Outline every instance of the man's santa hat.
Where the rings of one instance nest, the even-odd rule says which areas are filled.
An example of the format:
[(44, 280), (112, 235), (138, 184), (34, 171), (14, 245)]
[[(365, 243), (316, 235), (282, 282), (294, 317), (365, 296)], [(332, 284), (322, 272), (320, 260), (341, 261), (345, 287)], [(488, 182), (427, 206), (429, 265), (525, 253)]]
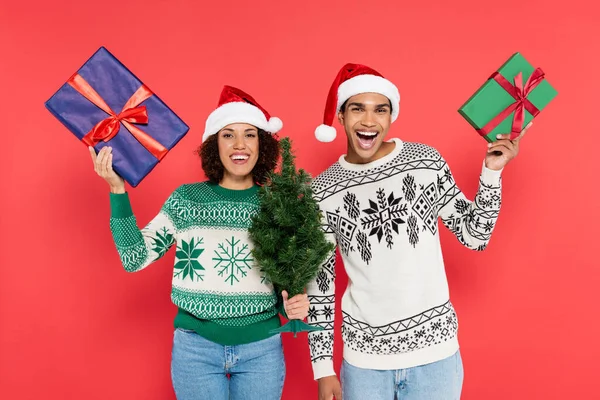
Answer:
[(358, 94), (367, 93), (377, 93), (387, 97), (390, 101), (392, 110), (391, 117), (393, 123), (396, 120), (399, 112), (400, 94), (396, 86), (373, 69), (363, 65), (348, 63), (338, 73), (331, 87), (328, 95), (324, 113), (323, 124), (316, 129), (315, 134), (318, 141), (325, 142), (330, 142), (334, 140), (336, 136), (336, 129), (332, 126), (334, 119), (341, 107), (349, 98)]
[(246, 123), (252, 125), (269, 133), (274, 134), (281, 130), (283, 125), (281, 120), (277, 117), (273, 117), (250, 96), (242, 90), (229, 86), (224, 86), (216, 109), (207, 117), (202, 143), (211, 135), (217, 133), (227, 125), (235, 123)]

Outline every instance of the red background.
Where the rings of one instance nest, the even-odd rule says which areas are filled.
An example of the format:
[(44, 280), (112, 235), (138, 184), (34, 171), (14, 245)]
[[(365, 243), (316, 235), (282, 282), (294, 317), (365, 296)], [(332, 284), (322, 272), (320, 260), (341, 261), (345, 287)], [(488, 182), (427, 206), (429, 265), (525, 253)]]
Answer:
[[(163, 201), (179, 184), (204, 179), (194, 151), (201, 139), (205, 119), (216, 104), (222, 85), (230, 84), (248, 91), (286, 124), (281, 134), (292, 136), (300, 165), (317, 175), (346, 150), (342, 137), (330, 144), (318, 144), (312, 133), (321, 120), (325, 96), (338, 69), (346, 62), (366, 63), (396, 83), (402, 95), (400, 116), (388, 135), (433, 145), (446, 157), (462, 190), (473, 197), (486, 144), (455, 111), (498, 66), (516, 50), (542, 69), (560, 94), (540, 116), (523, 142), (521, 154), (504, 172), (504, 201), (500, 219), (488, 250), (480, 254), (463, 249), (445, 228), (441, 229), (451, 293), (460, 321), (459, 333), (466, 373), (462, 399), (597, 399), (597, 365), (600, 354), (597, 299), (600, 277), (593, 241), (599, 220), (596, 135), (599, 85), (598, 10), (592, 1), (470, 1), (377, 2), (329, 1), (284, 2), (136, 0), (132, 1), (2, 1), (0, 8), (0, 114), (2, 147), (0, 213), (0, 399), (173, 399), (169, 365), (175, 309), (169, 299), (173, 253), (139, 274), (124, 273), (110, 235), (107, 185), (94, 175), (87, 149), (45, 110), (43, 103), (101, 44), (105, 46), (167, 102), (191, 127), (190, 132), (141, 185), (130, 193), (140, 225), (155, 215)], [(284, 338), (288, 369), (284, 400), (317, 398), (305, 339)], [(340, 265), (338, 283), (341, 294), (347, 280)], [(336, 344), (336, 369), (341, 361), (341, 341)]]

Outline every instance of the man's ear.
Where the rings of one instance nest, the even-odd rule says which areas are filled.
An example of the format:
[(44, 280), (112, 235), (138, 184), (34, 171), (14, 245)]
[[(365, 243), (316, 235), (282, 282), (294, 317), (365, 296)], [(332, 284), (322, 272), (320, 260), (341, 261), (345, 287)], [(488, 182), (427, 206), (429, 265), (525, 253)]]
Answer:
[(342, 126), (344, 123), (344, 113), (341, 111), (339, 111), (338, 114), (338, 121)]

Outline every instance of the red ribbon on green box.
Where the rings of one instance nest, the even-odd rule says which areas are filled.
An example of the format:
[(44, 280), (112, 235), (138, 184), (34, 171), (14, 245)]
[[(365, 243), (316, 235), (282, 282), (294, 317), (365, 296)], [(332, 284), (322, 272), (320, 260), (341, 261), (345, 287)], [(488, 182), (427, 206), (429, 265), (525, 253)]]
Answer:
[(511, 133), (511, 140), (516, 138), (520, 134), (524, 120), (524, 111), (525, 109), (534, 117), (538, 115), (540, 111), (526, 98), (529, 94), (544, 78), (544, 73), (540, 68), (536, 68), (524, 85), (521, 71), (514, 78), (515, 84), (512, 84), (498, 72), (494, 72), (490, 78), (494, 80), (517, 101), (510, 105), (490, 121), (482, 128), (476, 131), (482, 136), (486, 136), (508, 116), (514, 111)]

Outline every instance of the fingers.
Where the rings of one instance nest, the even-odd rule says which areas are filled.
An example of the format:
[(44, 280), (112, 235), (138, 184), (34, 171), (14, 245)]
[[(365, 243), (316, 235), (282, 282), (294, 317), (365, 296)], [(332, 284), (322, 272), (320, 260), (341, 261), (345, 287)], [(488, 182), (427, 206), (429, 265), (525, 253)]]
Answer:
[(298, 319), (302, 320), (307, 317), (310, 305), (307, 294), (300, 294), (284, 302), (284, 306), (288, 319)]
[(334, 398), (337, 400), (337, 399), (341, 400), (341, 390), (338, 392), (340, 392), (339, 396), (337, 393), (336, 395), (336, 389), (330, 389), (329, 388), (328, 393), (320, 393), (319, 396), (319, 400), (333, 400)]
[(108, 146), (107, 149), (106, 153), (103, 158), (101, 167), (102, 171), (104, 177), (108, 177), (109, 173), (109, 164), (111, 161), (112, 149)]
[(531, 126), (533, 125), (533, 121), (531, 121), (521, 132), (519, 136), (512, 141), (518, 143), (526, 133)]
[(308, 301), (308, 297), (307, 294), (301, 294), (297, 295), (286, 301), (289, 306), (292, 306), (299, 303), (303, 303)]
[(113, 160), (112, 148), (107, 146), (101, 149), (96, 158), (95, 167), (96, 172), (102, 177), (105, 178), (109, 177), (113, 170), (112, 167), (112, 158)]
[(108, 153), (108, 148), (104, 146), (99, 152), (96, 159), (96, 167), (97, 171), (101, 176), (103, 173), (103, 169), (104, 159), (107, 157)]
[(282, 297), (285, 304), (288, 300), (288, 296), (289, 296), (287, 291), (283, 290), (282, 293)]
[(107, 173), (109, 173), (109, 174), (113, 172), (112, 164), (113, 160), (113, 154), (112, 151), (109, 155), (109, 158), (107, 164)]
[(342, 394), (341, 387), (339, 384), (334, 391), (334, 395), (336, 400), (342, 400)]
[(492, 143), (488, 143), (488, 153), (499, 152), (504, 153), (508, 152), (512, 152), (516, 150), (516, 146), (514, 142), (509, 139), (510, 135), (498, 135), (498, 140)]
[(286, 308), (286, 313), (288, 311), (287, 310), (292, 311), (300, 310), (309, 306), (310, 302), (309, 304), (308, 298), (306, 294), (302, 294), (295, 296), (284, 303)]
[(499, 152), (503, 154), (509, 152), (511, 152), (513, 148), (513, 145), (509, 143), (495, 142), (493, 145), (489, 146), (487, 152), (490, 153)]
[(307, 310), (301, 310), (292, 312), (288, 312), (286, 311), (287, 316), (289, 320), (304, 320), (308, 315), (308, 308), (305, 309)]
[(96, 168), (96, 164), (97, 156), (95, 151), (93, 147), (92, 146), (88, 146), (89, 151), (92, 159), (92, 161), (94, 165), (94, 169)]

